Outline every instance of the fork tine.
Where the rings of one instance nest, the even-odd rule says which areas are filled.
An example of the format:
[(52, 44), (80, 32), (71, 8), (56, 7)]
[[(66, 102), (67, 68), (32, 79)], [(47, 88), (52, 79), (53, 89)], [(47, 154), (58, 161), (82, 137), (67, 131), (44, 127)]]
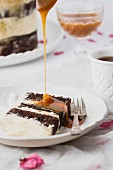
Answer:
[(79, 102), (77, 97), (77, 109), (79, 109)]
[(83, 98), (81, 98), (82, 100), (83, 105), (85, 108), (85, 103)]
[(82, 97), (81, 99), (81, 103), (82, 107), (81, 105), (82, 109), (82, 113), (84, 109), (84, 103)]
[(78, 115), (81, 114), (81, 105), (78, 98), (77, 99), (77, 109)]
[(82, 106), (82, 114), (87, 115), (86, 110), (85, 102), (84, 102), (83, 98), (81, 98)]
[(82, 114), (81, 113), (81, 108), (78, 98), (77, 99), (76, 111), (74, 115), (72, 128), (71, 131), (71, 135), (76, 135), (81, 134), (81, 130), (80, 129), (78, 115)]
[(75, 111), (73, 122), (72, 128), (71, 131), (71, 135), (76, 135), (81, 134), (81, 131), (79, 123), (79, 117), (80, 119), (80, 120), (84, 121), (85, 120), (87, 116), (85, 103), (83, 98), (80, 99), (80, 101), (77, 97), (77, 102), (75, 106), (76, 110)]

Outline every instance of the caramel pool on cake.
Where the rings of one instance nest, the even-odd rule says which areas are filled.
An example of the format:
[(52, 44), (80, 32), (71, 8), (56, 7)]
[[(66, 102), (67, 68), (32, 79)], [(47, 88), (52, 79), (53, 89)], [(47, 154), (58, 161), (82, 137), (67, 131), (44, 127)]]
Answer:
[(37, 33), (36, 14), (36, 4), (35, 0), (0, 0), (0, 56), (6, 56), (12, 53), (17, 53), (29, 51), (35, 49), (37, 46)]

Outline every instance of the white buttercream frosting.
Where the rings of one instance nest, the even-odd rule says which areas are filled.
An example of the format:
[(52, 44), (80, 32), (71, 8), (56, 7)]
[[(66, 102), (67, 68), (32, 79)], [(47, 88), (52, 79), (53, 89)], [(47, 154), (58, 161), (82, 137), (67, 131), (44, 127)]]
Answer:
[(10, 136), (19, 136), (17, 137), (21, 136), (26, 137), (24, 136), (29, 137), (37, 137), (46, 136), (44, 137), (52, 135), (52, 127), (54, 126), (50, 125), (47, 127), (42, 124), (38, 121), (33, 119), (30, 119), (22, 118), (13, 114), (11, 115), (9, 115), (5, 117), (0, 118), (0, 131), (1, 131), (5, 134), (3, 135)]
[(39, 110), (34, 109), (26, 107), (20, 107), (17, 109), (27, 111), (34, 112), (38, 114), (46, 115), (54, 117), (57, 117), (59, 120), (59, 115), (55, 114), (54, 112), (50, 112)]
[(36, 15), (36, 11), (35, 11), (30, 15), (25, 17), (19, 18), (15, 17), (5, 18), (0, 20), (0, 40), (16, 36), (19, 36), (29, 34), (37, 30), (36, 17), (35, 19)]

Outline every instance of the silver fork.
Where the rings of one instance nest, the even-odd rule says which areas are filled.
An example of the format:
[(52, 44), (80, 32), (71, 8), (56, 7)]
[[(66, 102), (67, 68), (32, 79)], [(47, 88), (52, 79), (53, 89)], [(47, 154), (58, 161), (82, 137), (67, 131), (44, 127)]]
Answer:
[(77, 102), (76, 109), (75, 113), (73, 117), (73, 123), (71, 131), (71, 135), (77, 135), (81, 134), (81, 130), (79, 125), (79, 121), (78, 117), (80, 116), (81, 119), (85, 119), (87, 116), (85, 103), (83, 99), (82, 97), (80, 101), (80, 103), (77, 97)]

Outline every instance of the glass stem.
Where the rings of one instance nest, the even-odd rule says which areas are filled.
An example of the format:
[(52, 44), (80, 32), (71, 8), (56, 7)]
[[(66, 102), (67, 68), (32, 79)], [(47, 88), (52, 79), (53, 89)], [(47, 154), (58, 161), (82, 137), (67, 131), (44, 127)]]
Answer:
[(77, 39), (77, 43), (75, 51), (75, 53), (79, 54), (82, 53), (86, 53), (85, 42), (87, 40), (83, 39)]

